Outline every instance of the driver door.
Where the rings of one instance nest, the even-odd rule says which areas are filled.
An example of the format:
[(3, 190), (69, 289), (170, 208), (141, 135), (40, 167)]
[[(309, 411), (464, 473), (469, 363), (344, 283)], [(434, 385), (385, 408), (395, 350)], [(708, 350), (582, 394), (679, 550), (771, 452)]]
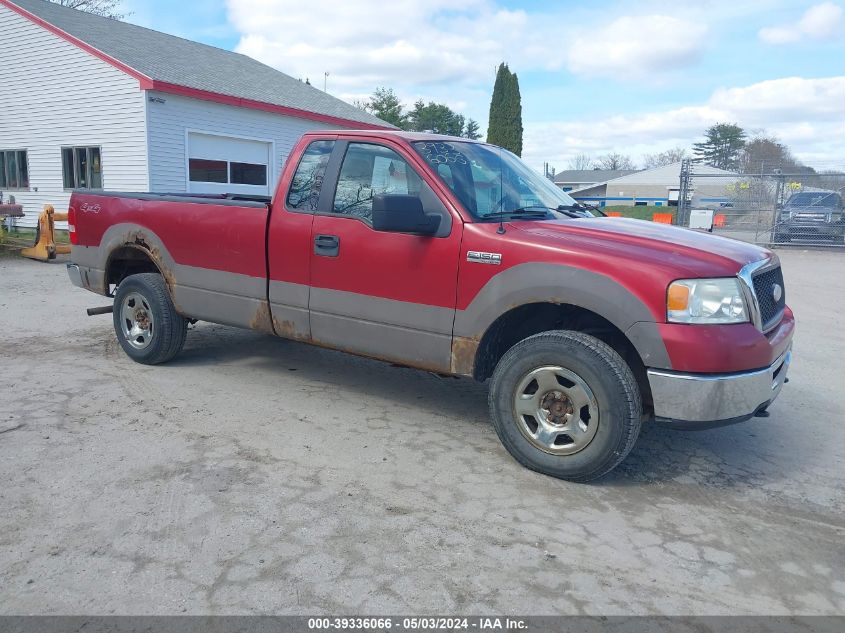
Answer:
[[(337, 173), (331, 211), (315, 215), (312, 227), (311, 284), (309, 308), (313, 341), (328, 346), (431, 370), (448, 371), (450, 367), (452, 329), (455, 311), (458, 260), (462, 226), (459, 216), (448, 210), (406, 157), (400, 145), (350, 141), (339, 141), (335, 151), (343, 154)], [(379, 194), (419, 195), (426, 212), (442, 214), (440, 229), (436, 237), (373, 230), (372, 225), (372, 197)]]

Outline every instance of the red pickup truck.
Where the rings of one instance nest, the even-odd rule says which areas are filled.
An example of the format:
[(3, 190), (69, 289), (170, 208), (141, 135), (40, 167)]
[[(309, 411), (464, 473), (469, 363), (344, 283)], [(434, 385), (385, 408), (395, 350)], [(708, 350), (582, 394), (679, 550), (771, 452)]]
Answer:
[(489, 380), (489, 405), (493, 426), (507, 450), (526, 467), (561, 478), (585, 482), (611, 471), (631, 451), (643, 421), (653, 420), (679, 428), (703, 428), (764, 416), (786, 380), (794, 326), (777, 257), (768, 250), (734, 240), (643, 221), (607, 217), (580, 204), (504, 149), (464, 139), (389, 131), (338, 131), (305, 134), (291, 153), (271, 201), (238, 197), (77, 191), (68, 209), (72, 250), (69, 276), (76, 285), (113, 298), (113, 319), (118, 340), (130, 358), (147, 365), (168, 361), (183, 348), (188, 322), (202, 320), (251, 329), (435, 372)]

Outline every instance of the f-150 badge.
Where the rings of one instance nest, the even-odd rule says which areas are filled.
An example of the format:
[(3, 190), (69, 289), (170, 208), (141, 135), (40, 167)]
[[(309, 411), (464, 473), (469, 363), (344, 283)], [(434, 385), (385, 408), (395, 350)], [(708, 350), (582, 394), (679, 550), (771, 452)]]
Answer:
[(500, 265), (502, 260), (502, 256), (500, 253), (496, 253), (472, 251), (467, 251), (467, 261), (471, 262), (498, 265)]

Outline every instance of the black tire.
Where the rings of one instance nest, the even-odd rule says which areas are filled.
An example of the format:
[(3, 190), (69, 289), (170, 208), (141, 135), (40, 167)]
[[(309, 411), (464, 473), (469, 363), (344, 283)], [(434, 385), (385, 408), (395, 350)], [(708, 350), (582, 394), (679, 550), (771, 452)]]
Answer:
[[(165, 283), (161, 275), (154, 273), (142, 273), (126, 277), (119, 285), (115, 294), (113, 316), (114, 327), (119, 343), (128, 356), (137, 362), (149, 365), (159, 364), (169, 361), (182, 350), (186, 338), (188, 321), (176, 311)], [(134, 313), (145, 323), (151, 323), (148, 336), (144, 334), (132, 338), (123, 328), (129, 329), (130, 323), (124, 310), (124, 303), (128, 300), (132, 305), (125, 308), (128, 314), (135, 307), (142, 312)]]
[[(493, 374), (489, 394), (490, 413), (494, 427), (504, 446), (517, 461), (528, 468), (558, 478), (578, 482), (585, 482), (601, 477), (617, 466), (631, 451), (639, 434), (642, 420), (642, 402), (638, 384), (629, 366), (615, 350), (597, 338), (576, 331), (548, 331), (527, 338), (512, 347), (500, 360)], [(582, 449), (571, 443), (572, 454), (563, 455), (546, 452), (526, 437), (526, 429), (534, 420), (533, 416), (516, 415), (517, 393), (530, 377), (548, 365), (560, 368), (580, 379), (593, 397), (587, 414), (594, 410), (598, 411), (598, 424), (589, 428), (590, 418), (584, 428), (594, 435)], [(531, 397), (529, 388), (521, 398)], [(563, 435), (564, 442), (569, 441), (569, 435)]]

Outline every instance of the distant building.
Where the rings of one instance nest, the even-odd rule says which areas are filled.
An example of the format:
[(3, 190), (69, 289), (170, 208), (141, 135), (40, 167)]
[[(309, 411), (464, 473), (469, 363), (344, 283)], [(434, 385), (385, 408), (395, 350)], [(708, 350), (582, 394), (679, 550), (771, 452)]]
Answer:
[(589, 169), (587, 170), (566, 170), (556, 173), (553, 179), (556, 185), (566, 192), (584, 188), (623, 176), (634, 173), (639, 170), (615, 170)]
[(244, 55), (39, 0), (0, 0), (0, 191), (14, 196), (27, 213), (17, 226), (34, 226), (43, 204), (50, 204), (64, 212), (73, 189), (270, 195), (290, 150), (304, 132), (317, 129), (393, 127), (364, 111)]
[[(611, 205), (646, 206), (677, 206), (679, 197), (681, 162), (650, 169), (635, 171), (568, 190), (569, 195), (577, 200), (600, 206)], [(737, 174), (709, 166), (695, 164), (692, 169), (695, 174), (706, 174), (706, 177), (693, 178), (692, 187), (692, 204), (698, 206), (718, 206), (729, 201), (729, 191), (739, 178)], [(556, 184), (561, 185), (556, 176)]]

